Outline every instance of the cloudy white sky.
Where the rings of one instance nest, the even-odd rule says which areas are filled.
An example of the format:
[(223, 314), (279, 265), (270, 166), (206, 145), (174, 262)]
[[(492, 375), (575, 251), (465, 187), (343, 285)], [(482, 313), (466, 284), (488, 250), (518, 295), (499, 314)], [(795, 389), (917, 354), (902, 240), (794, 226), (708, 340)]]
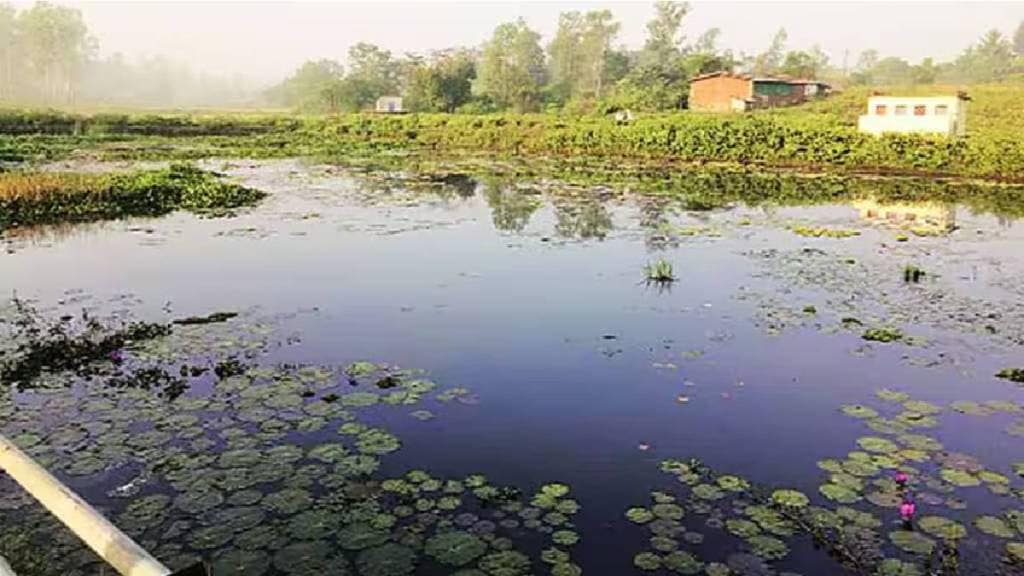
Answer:
[[(559, 12), (570, 10), (610, 9), (622, 24), (620, 42), (634, 47), (643, 43), (645, 23), (652, 14), (651, 2), (548, 2), (466, 1), (452, 2), (406, 1), (348, 2), (170, 2), (166, 1), (59, 2), (80, 8), (87, 22), (100, 41), (101, 53), (121, 52), (129, 56), (166, 55), (212, 73), (239, 73), (265, 82), (279, 79), (305, 59), (326, 57), (343, 60), (347, 47), (361, 40), (384, 46), (396, 53), (436, 49), (456, 45), (479, 45), (498, 23), (522, 17), (549, 40), (556, 27)], [(860, 50), (872, 48), (915, 61), (927, 56), (948, 60), (987, 30), (996, 27), (1009, 35), (1024, 18), (1024, 0), (1009, 2), (958, 1), (874, 2), (773, 2), (695, 1), (684, 26), (690, 39), (711, 26), (722, 29), (721, 44), (738, 52), (762, 51), (778, 27), (786, 27), (792, 48), (806, 48), (819, 43), (839, 65), (848, 49), (851, 66)]]

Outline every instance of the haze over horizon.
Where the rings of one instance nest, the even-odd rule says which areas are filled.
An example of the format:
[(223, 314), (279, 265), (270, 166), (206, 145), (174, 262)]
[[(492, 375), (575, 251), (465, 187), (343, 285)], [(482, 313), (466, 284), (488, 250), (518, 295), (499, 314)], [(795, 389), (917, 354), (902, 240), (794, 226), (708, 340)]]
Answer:
[[(397, 55), (460, 46), (478, 46), (489, 38), (496, 25), (521, 17), (543, 36), (544, 45), (552, 38), (561, 12), (609, 9), (622, 25), (618, 43), (635, 48), (643, 44), (646, 23), (653, 14), (652, 2), (245, 2), (56, 2), (80, 10), (93, 35), (97, 38), (101, 57), (120, 52), (130, 59), (164, 56), (207, 73), (242, 76), (267, 85), (279, 81), (308, 59), (330, 58), (344, 63), (348, 47), (360, 41), (374, 43)], [(992, 27), (1008, 35), (1024, 17), (1024, 2), (876, 2), (722, 2), (691, 2), (691, 11), (683, 26), (690, 41), (709, 28), (721, 29), (720, 45), (737, 53), (753, 53), (763, 50), (779, 28), (787, 29), (790, 49), (808, 49), (817, 44), (831, 57), (831, 64), (842, 67), (847, 50), (849, 66), (855, 65), (858, 53), (870, 49), (916, 62), (926, 57), (949, 61)], [(28, 8), (32, 2), (14, 2), (15, 7)]]

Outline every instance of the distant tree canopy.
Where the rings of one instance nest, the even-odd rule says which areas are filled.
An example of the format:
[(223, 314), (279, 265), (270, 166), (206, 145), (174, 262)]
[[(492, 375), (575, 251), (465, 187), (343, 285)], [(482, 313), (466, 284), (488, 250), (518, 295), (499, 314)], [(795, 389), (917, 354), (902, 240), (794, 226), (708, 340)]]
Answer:
[(0, 2), (0, 101), (52, 105), (66, 105), (84, 102), (150, 105), (187, 105), (243, 103), (252, 93), (252, 88), (239, 79), (225, 79), (193, 74), (188, 68), (159, 57), (146, 59), (136, 63), (128, 63), (120, 53), (101, 59), (97, 57), (98, 43), (90, 33), (78, 9), (40, 1), (20, 11), (10, 4)]
[(656, 0), (642, 46), (629, 48), (619, 44), (620, 24), (610, 10), (568, 11), (560, 14), (556, 31), (547, 42), (523, 20), (499, 24), (485, 43), (475, 48), (456, 47), (424, 54), (395, 54), (382, 47), (363, 42), (350, 46), (345, 62), (328, 59), (306, 61), (280, 83), (259, 91), (242, 79), (195, 74), (187, 67), (159, 56), (129, 63), (120, 53), (98, 58), (98, 45), (77, 9), (41, 1), (20, 10), (0, 0), (0, 102), (54, 105), (89, 103), (170, 106), (274, 104), (312, 113), (336, 113), (369, 110), (380, 96), (403, 96), (406, 110), (417, 112), (454, 112), (525, 111), (608, 112), (621, 109), (654, 111), (685, 108), (693, 76), (719, 71), (735, 71), (757, 75), (823, 79), (837, 85), (888, 85), (945, 83), (1024, 82), (1024, 21), (1012, 31), (990, 30), (948, 63), (927, 58), (915, 63), (867, 49), (849, 66), (836, 67), (821, 47), (791, 49), (786, 29), (778, 29), (761, 52), (738, 55), (719, 47), (720, 29), (688, 31), (691, 6), (683, 1)]
[(541, 101), (541, 88), (545, 79), (545, 56), (540, 44), (540, 34), (530, 29), (521, 18), (518, 22), (501, 24), (496, 28), (492, 37), (484, 46), (478, 71), (477, 90), (480, 95), (486, 97), (499, 108), (508, 108), (519, 112), (537, 110)]

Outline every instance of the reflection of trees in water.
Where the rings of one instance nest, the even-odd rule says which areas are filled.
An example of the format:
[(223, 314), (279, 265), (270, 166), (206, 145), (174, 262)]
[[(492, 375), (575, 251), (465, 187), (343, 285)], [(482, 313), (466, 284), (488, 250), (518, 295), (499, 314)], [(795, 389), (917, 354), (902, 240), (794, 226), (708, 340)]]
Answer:
[(638, 199), (640, 216), (639, 224), (644, 233), (645, 245), (648, 250), (661, 250), (678, 244), (673, 229), (668, 212), (671, 207), (671, 200), (663, 196), (643, 196)]
[(483, 179), (480, 183), (486, 200), (492, 211), (492, 220), (496, 229), (508, 232), (520, 232), (524, 230), (533, 214), (541, 205), (538, 192), (532, 189), (523, 189), (515, 187), (510, 181), (497, 179)]
[(554, 207), (556, 218), (555, 230), (558, 235), (564, 237), (586, 239), (593, 238), (604, 239), (613, 228), (612, 218), (602, 201), (596, 198), (576, 198), (563, 200), (555, 200)]

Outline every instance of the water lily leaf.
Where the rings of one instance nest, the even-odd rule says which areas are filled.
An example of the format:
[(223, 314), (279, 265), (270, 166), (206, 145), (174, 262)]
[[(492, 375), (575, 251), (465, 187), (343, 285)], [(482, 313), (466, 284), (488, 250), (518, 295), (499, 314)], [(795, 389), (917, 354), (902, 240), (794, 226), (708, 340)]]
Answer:
[(310, 507), (313, 501), (309, 492), (300, 488), (288, 488), (278, 492), (267, 494), (261, 502), (261, 506), (269, 511), (284, 515), (292, 515)]
[(380, 401), (380, 395), (372, 392), (353, 392), (343, 395), (340, 401), (343, 406), (351, 408), (359, 408), (372, 406), (378, 404)]
[(230, 527), (216, 525), (195, 529), (189, 536), (189, 545), (198, 550), (212, 550), (223, 546), (229, 542), (234, 537), (234, 532)]
[(356, 562), (360, 576), (405, 576), (414, 572), (416, 560), (416, 553), (407, 547), (392, 542), (381, 546), (363, 550), (357, 557)]
[(661, 566), (661, 559), (658, 555), (648, 552), (642, 552), (634, 556), (633, 562), (634, 566), (642, 570), (649, 571), (657, 571)]
[(356, 441), (356, 447), (361, 453), (371, 455), (384, 455), (395, 451), (399, 449), (401, 445), (400, 440), (392, 434), (382, 429), (372, 428), (358, 434)]
[(796, 490), (776, 490), (772, 495), (772, 500), (780, 506), (792, 508), (805, 508), (810, 502), (806, 495)]
[(717, 478), (716, 483), (718, 486), (724, 490), (734, 492), (741, 492), (749, 489), (750, 485), (746, 480), (736, 476), (728, 475), (723, 475)]
[(922, 555), (930, 555), (935, 545), (935, 541), (920, 533), (908, 530), (899, 530), (890, 533), (889, 536), (890, 541), (899, 548), (907, 552)]
[(861, 496), (856, 491), (844, 486), (830, 483), (819, 486), (820, 493), (830, 500), (845, 504), (853, 503), (861, 500)]
[(651, 537), (649, 541), (651, 548), (656, 551), (665, 553), (673, 551), (679, 547), (679, 543), (675, 540), (669, 537), (660, 535), (656, 535)]
[(861, 405), (845, 405), (841, 407), (842, 414), (856, 418), (864, 419), (875, 418), (879, 416), (877, 411), (869, 407)]
[(1018, 563), (1024, 563), (1024, 543), (1014, 542), (1006, 543), (1006, 548), (1007, 555), (1011, 561)]
[(577, 533), (569, 530), (557, 530), (551, 534), (553, 544), (564, 546), (572, 546), (579, 542), (580, 538)]
[(883, 401), (901, 403), (911, 399), (909, 395), (905, 393), (883, 388), (877, 391), (876, 392), (876, 396)]
[(337, 517), (325, 510), (305, 510), (289, 519), (287, 529), (289, 535), (296, 540), (316, 540), (327, 539), (334, 534), (335, 528), (338, 522)]
[(626, 518), (635, 523), (642, 524), (649, 522), (654, 519), (654, 515), (650, 510), (643, 508), (636, 507), (626, 510)]
[(698, 574), (702, 572), (704, 568), (704, 564), (697, 559), (694, 555), (684, 551), (673, 551), (664, 556), (661, 560), (663, 566), (668, 570), (677, 574), (692, 575)]
[(433, 559), (447, 566), (459, 567), (469, 564), (481, 556), (486, 552), (487, 545), (477, 536), (467, 532), (455, 531), (436, 534), (425, 542), (424, 552)]
[(857, 440), (857, 444), (865, 451), (883, 454), (889, 454), (898, 451), (899, 447), (892, 441), (883, 438), (867, 436), (869, 437), (863, 437)]
[(492, 576), (521, 576), (528, 573), (530, 569), (530, 561), (528, 557), (521, 553), (513, 550), (507, 550), (489, 554), (483, 557), (478, 564), (479, 568)]
[(310, 450), (308, 454), (309, 458), (326, 463), (335, 463), (339, 461), (343, 458), (348, 455), (348, 449), (343, 445), (339, 443), (330, 443), (320, 445)]
[(903, 403), (904, 408), (908, 411), (926, 415), (931, 415), (938, 414), (942, 411), (941, 407), (930, 402), (915, 400), (909, 400)]
[(918, 522), (919, 527), (924, 531), (934, 536), (949, 540), (956, 540), (966, 536), (966, 528), (962, 525), (952, 520), (943, 517), (935, 516), (926, 516), (921, 518)]
[(698, 484), (692, 488), (692, 493), (694, 497), (704, 500), (708, 500), (711, 501), (725, 498), (726, 494), (722, 490), (715, 486), (710, 484)]
[(655, 517), (670, 520), (680, 520), (684, 515), (684, 511), (679, 505), (671, 503), (663, 503), (652, 506), (651, 511)]
[(992, 516), (980, 516), (974, 520), (974, 524), (977, 529), (987, 534), (1001, 538), (1009, 539), (1016, 536), (1015, 532), (1003, 519)]
[(741, 538), (748, 538), (760, 534), (761, 530), (757, 524), (751, 521), (740, 519), (728, 519), (725, 523), (727, 531)]
[(903, 562), (901, 560), (893, 558), (886, 558), (879, 563), (875, 576), (921, 576), (920, 569), (914, 564)]
[(752, 552), (756, 555), (767, 560), (777, 560), (786, 556), (789, 551), (788, 546), (781, 540), (770, 536), (762, 535), (758, 535), (747, 538), (746, 542), (750, 547)]
[(268, 571), (270, 564), (270, 558), (266, 552), (259, 550), (229, 550), (216, 557), (211, 568), (217, 575), (238, 576), (260, 576)]
[(981, 481), (975, 476), (966, 471), (955, 469), (942, 469), (940, 472), (940, 477), (947, 482), (959, 487), (968, 487), (980, 485)]

